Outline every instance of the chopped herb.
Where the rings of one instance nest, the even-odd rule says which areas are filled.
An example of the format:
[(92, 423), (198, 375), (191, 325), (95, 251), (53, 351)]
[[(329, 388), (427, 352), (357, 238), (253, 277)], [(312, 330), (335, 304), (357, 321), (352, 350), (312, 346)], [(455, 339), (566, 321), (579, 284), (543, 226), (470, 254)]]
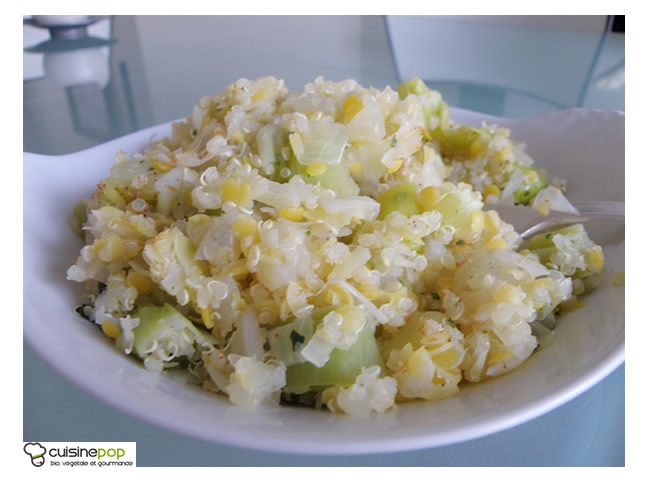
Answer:
[(152, 171), (156, 169), (154, 167), (150, 167), (149, 169), (148, 167), (148, 171)]
[(447, 318), (446, 323), (449, 325), (453, 327), (455, 326), (454, 322), (452, 321), (454, 320), (448, 319)]
[(218, 216), (223, 214), (223, 210), (219, 208), (215, 208), (217, 209), (207, 209), (205, 212), (206, 215), (213, 216)]
[(309, 230), (307, 230), (306, 233), (306, 235), (309, 235), (307, 236), (311, 235), (311, 231)]
[(434, 300), (440, 300), (440, 297), (438, 293), (432, 292), (432, 296)]
[(456, 243), (457, 246), (463, 245), (465, 244), (464, 240), (458, 240)]
[(192, 135), (195, 136), (197, 135), (197, 130), (195, 129), (192, 130)]
[(145, 162), (145, 160), (140, 160), (139, 163), (141, 164)]
[(545, 237), (547, 240), (551, 239), (552, 233), (549, 233), (545, 235)]
[(122, 267), (122, 271), (126, 271), (124, 272), (128, 271), (128, 267)]
[(486, 334), (489, 332), (487, 331), (489, 330), (486, 329), (482, 330), (483, 335), (484, 334)]
[(393, 135), (391, 139), (391, 147), (394, 147), (396, 145), (397, 141), (396, 135)]
[(300, 343), (300, 344), (304, 343), (305, 339), (305, 337), (294, 330), (291, 331), (290, 337), (292, 344), (292, 350), (295, 351), (296, 349), (296, 345)]

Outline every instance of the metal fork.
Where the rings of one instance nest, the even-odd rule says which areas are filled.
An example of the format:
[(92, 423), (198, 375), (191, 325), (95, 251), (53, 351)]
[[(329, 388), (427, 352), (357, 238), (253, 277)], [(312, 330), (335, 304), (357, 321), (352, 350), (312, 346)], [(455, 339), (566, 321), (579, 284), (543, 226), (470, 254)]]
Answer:
[(547, 215), (541, 214), (531, 207), (525, 206), (493, 205), (485, 205), (483, 211), (496, 210), (502, 220), (512, 225), (517, 233), (525, 240), (539, 233), (569, 225), (595, 220), (610, 220), (624, 222), (625, 218), (625, 209), (624, 202), (612, 201), (588, 201), (571, 201), (572, 205), (578, 210), (579, 215), (570, 213), (552, 211)]

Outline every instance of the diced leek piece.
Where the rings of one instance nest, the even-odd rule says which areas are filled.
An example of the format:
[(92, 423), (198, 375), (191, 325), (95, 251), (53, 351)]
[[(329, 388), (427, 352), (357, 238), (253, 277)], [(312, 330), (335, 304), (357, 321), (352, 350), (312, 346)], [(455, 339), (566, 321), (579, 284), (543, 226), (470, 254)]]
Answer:
[(432, 311), (425, 314), (426, 318), (420, 313), (416, 313), (409, 317), (403, 326), (399, 328), (395, 335), (383, 342), (382, 349), (384, 357), (389, 357), (391, 350), (401, 350), (405, 345), (409, 343), (416, 349), (422, 345), (420, 341), (422, 327), (427, 317), (438, 322), (443, 322), (446, 318), (442, 312)]
[(152, 347), (155, 340), (161, 337), (166, 333), (176, 331), (186, 333), (192, 340), (198, 344), (209, 343), (217, 346), (218, 342), (215, 337), (208, 333), (195, 327), (192, 323), (173, 307), (167, 303), (163, 307), (153, 306), (145, 306), (138, 308), (134, 314), (134, 318), (139, 318), (140, 322), (138, 326), (133, 330), (134, 336), (133, 349), (136, 355), (142, 359), (146, 358)]
[(405, 99), (409, 94), (413, 94), (419, 97), (423, 107), (423, 112), (425, 124), (425, 132), (429, 135), (429, 128), (432, 116), (438, 118), (434, 132), (440, 134), (448, 129), (449, 121), (449, 110), (448, 106), (443, 100), (439, 92), (428, 88), (426, 84), (419, 78), (414, 78), (401, 84), (397, 89), (401, 99)]
[(585, 230), (583, 224), (577, 224), (575, 225), (571, 225), (556, 231), (553, 231), (536, 235), (531, 238), (529, 242), (529, 249), (536, 252), (537, 251), (546, 248), (550, 248), (555, 250), (555, 246), (552, 240), (554, 235), (558, 234), (566, 236), (576, 235), (576, 236), (585, 234)]
[(461, 191), (451, 191), (442, 195), (439, 201), (433, 208), (442, 214), (442, 225), (451, 225), (458, 230), (471, 223), (471, 215), (476, 211), (481, 209), (483, 204), (480, 198), (473, 197), (471, 192)]
[(292, 175), (301, 175), (306, 182), (315, 185), (319, 185), (324, 188), (334, 190), (339, 197), (344, 197), (355, 196), (359, 194), (359, 187), (351, 176), (347, 163), (340, 163), (332, 165), (326, 165), (326, 170), (322, 173), (318, 175), (309, 175), (308, 170), (309, 166), (299, 164), (294, 156), (291, 156), (288, 167)]
[(282, 130), (279, 126), (268, 124), (270, 125), (263, 126), (258, 132), (256, 136), (257, 149), (263, 166), (266, 166), (277, 161), (280, 149), (284, 140)]
[(229, 351), (234, 354), (243, 355), (255, 358), (259, 360), (263, 360), (264, 352), (264, 339), (262, 331), (260, 327), (256, 312), (252, 306), (248, 306), (240, 315), (237, 322), (237, 326), (228, 343)]
[(73, 212), (74, 217), (77, 222), (81, 226), (86, 223), (87, 217), (87, 205), (85, 201), (81, 200), (75, 206)]
[(547, 347), (551, 343), (554, 333), (554, 331), (538, 321), (530, 322), (531, 332), (536, 338), (538, 343), (538, 349), (540, 350)]
[(462, 125), (450, 130), (438, 130), (434, 131), (434, 135), (440, 143), (440, 151), (445, 156), (469, 156), (473, 158), (487, 149), (487, 145), (491, 136), (488, 130)]
[(340, 163), (346, 145), (348, 141), (348, 131), (345, 125), (327, 120), (309, 120), (309, 130), (302, 134), (302, 153), (296, 155), (299, 164), (304, 165), (318, 164), (334, 165)]
[(375, 103), (371, 103), (360, 110), (348, 124), (347, 128), (349, 132), (349, 138), (351, 142), (377, 142), (383, 139), (386, 134), (385, 124), (382, 111), (379, 105)]
[(367, 325), (361, 332), (356, 343), (349, 350), (333, 349), (328, 362), (321, 368), (307, 362), (298, 364), (287, 367), (285, 391), (291, 393), (301, 393), (336, 385), (350, 385), (354, 383), (357, 377), (361, 372), (363, 367), (369, 367), (375, 365), (384, 366), (375, 338), (373, 330)]
[(160, 213), (164, 215), (171, 215), (175, 203), (184, 200), (187, 192), (193, 189), (195, 183), (198, 179), (198, 175), (193, 171), (180, 167), (176, 167), (166, 173), (159, 179), (155, 182), (154, 187), (158, 195), (157, 208)]
[(302, 318), (276, 328), (269, 332), (269, 342), (272, 354), (279, 360), (283, 362), (288, 366), (305, 362), (307, 361), (301, 356), (300, 352), (309, 339), (314, 335), (314, 321), (311, 316)]
[(418, 213), (417, 191), (415, 183), (410, 182), (394, 186), (379, 196), (378, 201), (382, 207), (378, 219), (383, 220), (390, 212), (398, 211), (409, 217)]
[(544, 248), (539, 248), (530, 251), (539, 256), (540, 263), (546, 265), (550, 261), (552, 256), (557, 252), (557, 248), (553, 247), (542, 247)]
[(413, 78), (399, 85), (397, 89), (399, 95), (401, 99), (405, 99), (409, 94), (421, 95), (429, 92), (429, 89), (423, 81), (419, 78)]
[(177, 257), (187, 275), (190, 275), (194, 273), (193, 268), (198, 268), (200, 273), (206, 276), (210, 274), (207, 261), (194, 260), (196, 249), (189, 237), (186, 236), (179, 231), (176, 235), (174, 243), (174, 249)]
[(541, 190), (547, 186), (544, 175), (540, 171), (533, 167), (523, 166), (517, 164), (518, 168), (524, 173), (525, 179), (523, 186), (514, 193), (514, 199), (515, 203), (526, 204), (530, 202), (539, 192)]

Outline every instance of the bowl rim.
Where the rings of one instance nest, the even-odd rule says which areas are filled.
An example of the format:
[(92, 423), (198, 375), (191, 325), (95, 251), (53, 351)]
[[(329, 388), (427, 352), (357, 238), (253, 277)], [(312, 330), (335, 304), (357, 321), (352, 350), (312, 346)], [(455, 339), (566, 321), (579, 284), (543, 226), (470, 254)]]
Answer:
[[(228, 429), (216, 436), (211, 428), (192, 425), (189, 429), (186, 422), (169, 421), (161, 411), (142, 410), (107, 392), (102, 392), (101, 386), (91, 385), (72, 367), (56, 360), (48, 349), (47, 343), (38, 338), (37, 326), (30, 317), (32, 310), (23, 299), (23, 339), (34, 352), (54, 370), (78, 388), (111, 407), (150, 424), (184, 435), (206, 441), (232, 446), (281, 453), (291, 453), (305, 455), (348, 455), (405, 451), (451, 445), (482, 437), (511, 428), (550, 412), (581, 394), (602, 380), (625, 362), (625, 342), (624, 335), (598, 364), (574, 376), (540, 399), (520, 405), (515, 412), (508, 410), (492, 413), (478, 424), (442, 432), (433, 429), (415, 437), (398, 437), (379, 440), (361, 437), (352, 441), (341, 441), (325, 440), (318, 436), (302, 437), (297, 440), (275, 439), (268, 435), (254, 436)], [(167, 131), (176, 120), (155, 125), (96, 146), (65, 155), (52, 156), (28, 153), (23, 154), (27, 158), (67, 159), (81, 157), (93, 152), (144, 141), (153, 135)], [(560, 116), (579, 117), (594, 115), (604, 117), (624, 117), (624, 112), (617, 111), (574, 108), (522, 120), (501, 118), (452, 107), (452, 113), (460, 114), (479, 115), (489, 122), (501, 122), (514, 123)]]

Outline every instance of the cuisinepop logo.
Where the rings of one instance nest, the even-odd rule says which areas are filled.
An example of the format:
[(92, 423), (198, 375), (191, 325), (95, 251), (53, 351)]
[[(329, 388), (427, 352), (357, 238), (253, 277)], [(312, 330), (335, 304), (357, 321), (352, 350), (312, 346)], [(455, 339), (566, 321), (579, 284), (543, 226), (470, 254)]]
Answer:
[(39, 467), (43, 465), (45, 461), (46, 448), (39, 443), (35, 443), (29, 442), (24, 447), (24, 452), (29, 455), (30, 455), (31, 459), (32, 465)]
[(136, 442), (125, 442), (97, 443), (93, 442), (75, 443), (51, 442), (29, 442), (24, 444), (24, 452), (31, 457), (32, 466), (40, 467), (45, 464), (49, 467), (57, 467), (126, 468), (136, 466)]

